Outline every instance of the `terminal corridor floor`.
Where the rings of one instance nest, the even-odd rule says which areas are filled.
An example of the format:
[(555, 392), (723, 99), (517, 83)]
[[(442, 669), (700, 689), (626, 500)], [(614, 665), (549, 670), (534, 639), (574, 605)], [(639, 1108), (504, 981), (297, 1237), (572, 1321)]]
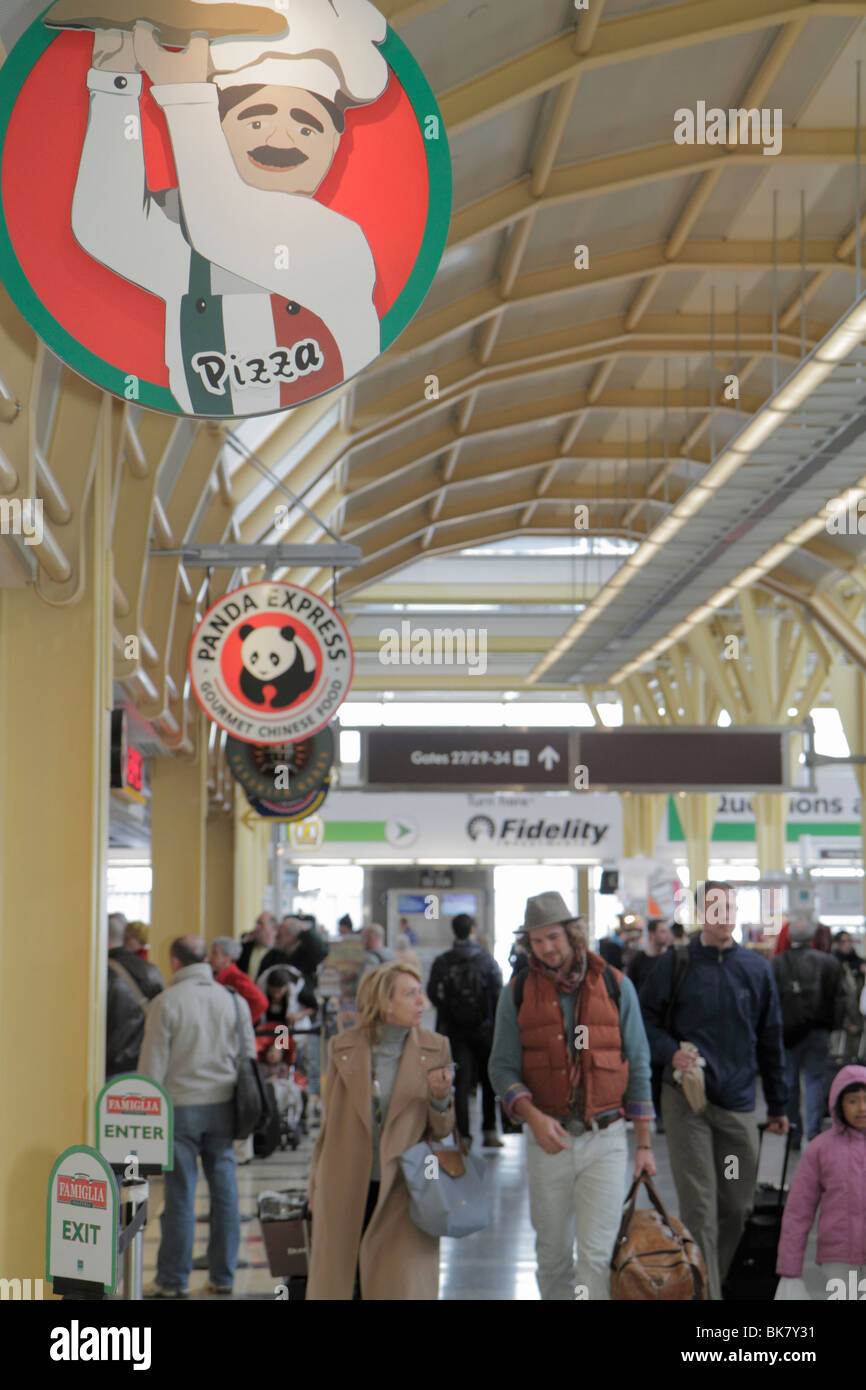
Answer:
[[(493, 1193), (493, 1220), (487, 1230), (462, 1240), (442, 1240), (441, 1247), (439, 1301), (537, 1301), (534, 1234), (529, 1217), (528, 1189), (525, 1176), (523, 1136), (505, 1136), (503, 1150), (483, 1150)], [(256, 1211), (261, 1192), (305, 1186), (316, 1130), (293, 1152), (286, 1150), (237, 1168), (242, 1222), (240, 1259), (247, 1263), (237, 1271), (233, 1300), (274, 1300), (281, 1281), (270, 1274)], [(159, 1237), (159, 1215), (162, 1205), (162, 1179), (151, 1182), (150, 1214), (144, 1240), (144, 1287), (153, 1281)], [(671, 1214), (677, 1214), (677, 1202), (664, 1135), (654, 1137), (653, 1144), (659, 1171), (655, 1186)], [(205, 1255), (207, 1240), (207, 1188), (201, 1175), (196, 1198), (197, 1223), (194, 1256), (200, 1259)], [(766, 1140), (759, 1179), (778, 1182), (783, 1142), (772, 1136)], [(823, 1279), (815, 1261), (816, 1236), (813, 1230), (807, 1251), (804, 1279), (813, 1299), (824, 1297)], [(207, 1291), (207, 1271), (195, 1269), (190, 1281), (192, 1299), (219, 1299)], [(793, 1174), (799, 1155), (792, 1153), (788, 1182)], [(633, 1160), (634, 1136), (630, 1133), (630, 1152)]]

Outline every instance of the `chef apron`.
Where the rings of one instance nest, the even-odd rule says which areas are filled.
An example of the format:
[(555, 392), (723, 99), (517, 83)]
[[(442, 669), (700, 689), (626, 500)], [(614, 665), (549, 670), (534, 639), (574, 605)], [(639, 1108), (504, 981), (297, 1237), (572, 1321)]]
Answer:
[[(191, 247), (189, 287), (181, 302), (181, 346), (186, 381), (194, 413), (205, 416), (236, 417), (238, 413), (233, 402), (230, 375), (227, 379), (225, 394), (217, 395), (208, 390), (192, 362), (197, 353), (227, 353), (222, 296), (212, 292), (212, 264)], [(341, 384), (344, 378), (342, 361), (336, 340), (319, 317), (296, 302), (271, 294), (270, 298), (275, 338), (274, 349), (293, 349), (299, 343), (315, 340), (323, 360), (322, 366), (310, 375), (279, 381), (280, 410), (298, 404)], [(247, 402), (252, 402), (249, 393), (244, 392)]]

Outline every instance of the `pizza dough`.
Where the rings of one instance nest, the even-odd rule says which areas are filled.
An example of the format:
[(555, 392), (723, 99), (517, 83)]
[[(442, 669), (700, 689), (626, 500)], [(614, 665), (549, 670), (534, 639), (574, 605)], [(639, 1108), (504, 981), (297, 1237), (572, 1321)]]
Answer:
[(285, 35), (288, 27), (286, 15), (260, 5), (229, 0), (224, 3), (214, 3), (209, 0), (143, 0), (58, 0), (42, 18), (47, 27), (131, 31), (138, 22), (151, 23), (159, 32), (164, 46), (186, 46), (192, 34), (205, 34), (211, 39), (252, 36), (266, 38)]

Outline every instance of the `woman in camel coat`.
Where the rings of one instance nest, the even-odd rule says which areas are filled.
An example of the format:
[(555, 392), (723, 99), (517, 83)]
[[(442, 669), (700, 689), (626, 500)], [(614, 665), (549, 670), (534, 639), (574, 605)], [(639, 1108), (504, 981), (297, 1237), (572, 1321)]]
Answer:
[(416, 1227), (409, 1215), (409, 1194), (398, 1161), (399, 1155), (420, 1141), (428, 1127), (436, 1139), (452, 1133), (455, 1120), (451, 1091), (450, 1046), (446, 1038), (420, 1027), (424, 1001), (419, 972), (395, 960), (368, 974), (358, 988), (358, 1025), (331, 1040), (322, 1127), (314, 1150), (309, 1199), (312, 1216), (312, 1246), (306, 1300), (353, 1300), (358, 1276), (363, 1300), (437, 1300), (438, 1291), (439, 1242)]

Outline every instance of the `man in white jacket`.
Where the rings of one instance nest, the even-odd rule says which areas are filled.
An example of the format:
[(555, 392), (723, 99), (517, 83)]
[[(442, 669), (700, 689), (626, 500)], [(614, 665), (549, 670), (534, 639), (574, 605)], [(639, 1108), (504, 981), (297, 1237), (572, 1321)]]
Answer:
[[(214, 41), (195, 35), (181, 53), (163, 49), (151, 24), (95, 32), (93, 63), (87, 79), (91, 105), (72, 209), (72, 228), (81, 247), (111, 270), (162, 299), (166, 305), (165, 356), (171, 390), (182, 412), (206, 416), (239, 416), (268, 413), (316, 396), (354, 375), (378, 355), (381, 329), (373, 300), (377, 269), (361, 226), (313, 199), (337, 155), (347, 106), (376, 100), (387, 87), (389, 68), (378, 47), (386, 32), (385, 20), (363, 0), (289, 0), (287, 38)], [(153, 194), (147, 189), (139, 107), (144, 72), (152, 83), (152, 96), (166, 115), (179, 189)]]
[(164, 1086), (174, 1106), (174, 1169), (165, 1174), (165, 1200), (155, 1282), (145, 1295), (154, 1298), (187, 1298), (192, 1267), (198, 1154), (201, 1158), (210, 1194), (210, 1229), (208, 1252), (211, 1291), (228, 1295), (232, 1291), (240, 1234), (235, 1155), (233, 1148), (234, 1094), (242, 1045), (250, 1057), (257, 1055), (249, 1009), (213, 978), (203, 938), (183, 935), (172, 943), (169, 958), (173, 976), (167, 988), (151, 1002), (147, 1015), (138, 1071)]

